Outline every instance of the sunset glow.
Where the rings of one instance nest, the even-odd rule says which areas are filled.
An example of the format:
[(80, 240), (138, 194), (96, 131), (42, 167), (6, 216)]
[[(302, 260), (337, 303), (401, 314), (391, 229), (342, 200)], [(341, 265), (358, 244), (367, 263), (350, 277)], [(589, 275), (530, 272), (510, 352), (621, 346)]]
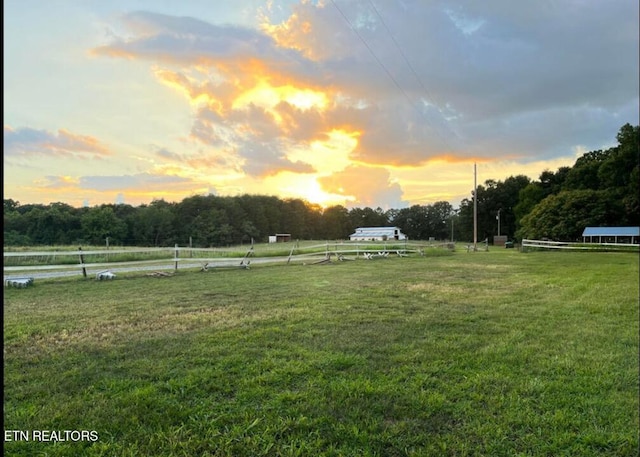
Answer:
[(290, 86), (273, 87), (265, 81), (261, 81), (258, 85), (240, 95), (233, 103), (232, 109), (241, 109), (251, 104), (270, 110), (280, 103), (285, 102), (301, 110), (307, 110), (313, 108), (321, 110), (327, 105), (326, 97), (323, 93), (308, 89), (302, 89)]
[[(236, 195), (247, 193), (303, 198), (313, 204), (397, 208), (446, 200), (455, 205), (470, 195), (476, 163), (479, 182), (522, 174), (536, 180), (543, 171), (573, 165), (580, 153), (611, 147), (621, 125), (638, 121), (637, 3), (617, 0), (600, 5), (556, 4), (553, 11), (534, 2), (510, 8), (490, 3), (483, 6), (450, 2), (282, 1), (202, 3), (194, 0), (172, 3), (87, 0), (33, 8), (16, 0), (5, 4), (4, 196), (25, 203), (66, 202), (75, 206), (117, 202), (139, 205), (161, 198), (172, 202), (199, 194)], [(566, 55), (589, 56), (595, 67), (582, 59), (566, 59)], [(572, 34), (566, 34), (566, 17), (572, 17)], [(597, 36), (599, 40), (575, 40), (574, 36)]]

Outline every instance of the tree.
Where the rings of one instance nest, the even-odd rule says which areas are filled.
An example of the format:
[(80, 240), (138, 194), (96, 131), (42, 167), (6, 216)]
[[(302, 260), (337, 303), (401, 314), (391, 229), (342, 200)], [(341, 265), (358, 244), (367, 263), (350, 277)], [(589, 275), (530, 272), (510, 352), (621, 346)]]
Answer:
[(247, 220), (242, 223), (242, 242), (250, 242), (258, 237), (259, 232), (251, 220)]
[(548, 170), (543, 171), (540, 175), (539, 182), (544, 192), (545, 196), (547, 196), (551, 194), (555, 194), (561, 191), (566, 180), (567, 176), (571, 169), (571, 167), (560, 167), (555, 173)]
[[(201, 211), (190, 223), (187, 232), (191, 234), (193, 242), (196, 246), (205, 247), (209, 247), (216, 246), (227, 243), (227, 238), (232, 232), (231, 226), (226, 221), (226, 214), (219, 210), (215, 209)], [(224, 224), (224, 234), (222, 230)]]
[(412, 207), (400, 209), (393, 220), (393, 224), (399, 227), (406, 236), (410, 239), (418, 240), (423, 239), (428, 239), (429, 235), (429, 225), (428, 210), (427, 206), (419, 205), (412, 205)]
[(527, 215), (522, 220), (522, 226), (518, 234), (520, 238), (538, 239), (547, 238), (562, 241), (575, 241), (579, 239), (586, 226), (615, 225), (621, 214), (622, 210), (621, 203), (607, 191), (597, 191), (589, 189), (582, 190), (563, 191), (558, 194), (548, 196), (541, 202)]
[(471, 199), (464, 198), (461, 202), (459, 208), (457, 220), (458, 232), (458, 236), (460, 240), (465, 240), (469, 241), (473, 240), (474, 217), (473, 200), (473, 190)]
[(246, 194), (238, 197), (238, 203), (255, 227), (255, 232), (252, 236), (256, 239), (260, 239), (266, 242), (266, 237), (270, 234), (274, 234), (279, 231), (282, 209), (282, 202), (277, 197), (273, 196), (250, 195)]
[(453, 213), (453, 208), (450, 203), (444, 201), (440, 201), (426, 207), (427, 219), (427, 237), (433, 237), (438, 240), (444, 240), (450, 238), (450, 218)]
[(127, 232), (126, 224), (115, 215), (113, 208), (107, 205), (104, 205), (96, 207), (90, 208), (81, 218), (82, 235), (85, 241), (94, 245), (103, 245), (108, 237), (112, 243), (121, 243)]
[(610, 152), (608, 151), (597, 150), (586, 153), (575, 161), (574, 165), (567, 174), (562, 187), (563, 190), (575, 190), (588, 189), (599, 190), (601, 187), (598, 172), (601, 165), (608, 159)]
[(532, 211), (534, 207), (540, 203), (546, 196), (544, 186), (539, 182), (531, 182), (518, 193), (518, 202), (513, 209), (514, 215), (516, 222), (516, 233), (521, 229), (521, 220)]
[(18, 210), (16, 209), (20, 206), (19, 202), (15, 201), (12, 199), (4, 199), (3, 203), (4, 211), (5, 215), (8, 212)]
[(116, 217), (124, 222), (127, 228), (127, 232), (121, 242), (126, 245), (136, 245), (138, 241), (135, 236), (135, 226), (138, 219), (138, 213), (142, 207), (135, 207), (129, 204), (119, 203), (120, 204), (109, 205), (113, 210)]
[(162, 200), (155, 200), (150, 205), (141, 207), (137, 212), (135, 218), (135, 224), (133, 229), (134, 237), (138, 244), (153, 246), (169, 246), (173, 244), (174, 236), (174, 213), (172, 205)]
[(386, 226), (388, 223), (385, 212), (381, 208), (373, 209), (369, 207), (363, 208), (352, 208), (349, 212), (349, 218), (351, 222), (351, 225), (354, 229), (358, 227), (373, 227)]
[(47, 206), (36, 206), (22, 216), (25, 223), (28, 238), (35, 244), (53, 245), (58, 244), (70, 244), (81, 236), (80, 229), (80, 221), (78, 215), (72, 207), (63, 203), (54, 203)]
[(602, 190), (607, 189), (612, 191), (621, 201), (625, 209), (626, 216), (624, 222), (635, 226), (640, 222), (639, 191), (639, 171), (640, 161), (639, 157), (640, 127), (634, 127), (626, 123), (620, 130), (617, 136), (618, 146), (611, 149), (609, 155), (598, 170), (598, 177), (600, 181)]
[(305, 201), (301, 199), (286, 199), (284, 202), (282, 212), (282, 232), (291, 234), (292, 238), (296, 239), (309, 237), (309, 228), (307, 224), (307, 220), (309, 215), (309, 210)]
[(23, 214), (17, 211), (20, 203), (10, 199), (4, 199), (3, 228), (3, 242), (4, 246), (27, 246), (34, 243), (27, 234), (28, 227), (26, 219)]
[[(500, 234), (513, 239), (516, 231), (516, 220), (515, 209), (518, 205), (520, 192), (530, 184), (530, 179), (523, 175), (509, 176), (504, 182), (492, 180), (485, 181), (485, 186), (477, 185), (477, 227), (478, 241), (498, 235), (498, 223), (497, 218), (499, 212), (500, 218)], [(474, 215), (474, 197), (470, 200), (466, 199), (461, 202), (460, 210), (461, 236), (470, 241), (473, 237)]]
[(217, 208), (217, 198), (212, 195), (203, 196), (201, 195), (195, 195), (184, 199), (174, 207), (174, 231), (176, 242), (187, 243), (191, 237), (196, 246), (206, 247), (216, 245), (217, 243), (213, 236), (214, 224), (218, 223), (222, 216)]
[(349, 216), (349, 211), (343, 205), (336, 205), (325, 209), (322, 214), (322, 229), (320, 238), (331, 240), (346, 239), (352, 233), (354, 229), (351, 224)]

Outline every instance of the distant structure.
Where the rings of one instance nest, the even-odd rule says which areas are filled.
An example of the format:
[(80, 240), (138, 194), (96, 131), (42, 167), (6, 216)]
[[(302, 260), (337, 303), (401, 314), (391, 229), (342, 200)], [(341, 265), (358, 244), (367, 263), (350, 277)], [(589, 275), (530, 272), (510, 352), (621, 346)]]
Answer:
[(407, 238), (398, 227), (358, 227), (355, 232), (349, 236), (351, 241), (375, 241), (398, 240), (406, 240)]
[(273, 235), (269, 235), (269, 243), (272, 243), (287, 242), (291, 241), (291, 234), (277, 234)]
[(640, 227), (586, 227), (584, 230), (582, 235), (584, 243), (600, 243), (631, 244), (640, 244)]

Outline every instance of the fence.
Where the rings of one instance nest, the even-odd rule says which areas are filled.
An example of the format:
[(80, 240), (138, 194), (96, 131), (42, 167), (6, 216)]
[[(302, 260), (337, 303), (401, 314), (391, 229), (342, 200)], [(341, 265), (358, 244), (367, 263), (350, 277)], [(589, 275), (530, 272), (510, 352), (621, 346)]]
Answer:
[[(168, 259), (173, 260), (179, 253), (175, 248), (145, 248), (98, 250), (85, 250), (79, 248), (75, 250), (38, 251), (24, 252), (3, 252), (4, 262), (3, 271), (6, 282), (7, 274), (17, 273), (28, 274), (35, 272), (42, 276), (59, 276), (81, 274), (86, 277), (89, 269), (99, 269), (125, 267), (145, 269), (145, 267), (160, 268), (166, 263)], [(134, 257), (143, 258), (149, 256), (154, 258), (147, 260), (136, 260), (110, 261), (108, 259)], [(93, 257), (95, 261), (87, 261)]]
[(523, 252), (529, 249), (554, 249), (604, 251), (636, 251), (640, 250), (640, 245), (636, 244), (610, 243), (588, 243), (562, 242), (543, 240), (537, 240), (523, 239), (521, 244)]
[[(302, 245), (298, 242), (274, 245), (262, 245), (257, 249), (253, 244), (243, 252), (242, 247), (228, 248), (199, 248), (185, 247), (143, 248), (84, 250), (80, 247), (76, 250), (38, 251), (24, 252), (4, 252), (4, 265), (3, 269), (5, 281), (16, 277), (33, 276), (45, 277), (82, 275), (86, 277), (105, 270), (116, 271), (159, 270), (206, 267), (247, 267), (249, 262), (260, 263), (289, 263), (297, 261), (327, 260), (334, 256), (344, 259), (349, 257), (364, 258), (368, 254), (390, 253), (402, 256), (413, 254), (424, 255), (426, 248), (446, 247), (446, 245), (411, 243), (405, 241), (397, 242), (382, 242), (327, 242), (320, 244)], [(136, 260), (118, 260), (134, 256)]]

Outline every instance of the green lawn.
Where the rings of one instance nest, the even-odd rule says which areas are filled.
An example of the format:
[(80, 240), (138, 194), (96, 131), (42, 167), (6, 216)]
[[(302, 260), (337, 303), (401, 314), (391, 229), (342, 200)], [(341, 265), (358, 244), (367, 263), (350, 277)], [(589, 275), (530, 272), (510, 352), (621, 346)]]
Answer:
[[(639, 340), (638, 255), (626, 253), (548, 252), (523, 253), (498, 248), (485, 252), (302, 265), (261, 266), (246, 270), (180, 271), (172, 277), (149, 277), (142, 274), (119, 275), (113, 282), (77, 278), (40, 281), (25, 289), (4, 290), (4, 405), (5, 455), (94, 456), (638, 456), (639, 416)], [(55, 431), (68, 441), (33, 439), (42, 430)], [(15, 441), (14, 429), (28, 434), (29, 440)]]

